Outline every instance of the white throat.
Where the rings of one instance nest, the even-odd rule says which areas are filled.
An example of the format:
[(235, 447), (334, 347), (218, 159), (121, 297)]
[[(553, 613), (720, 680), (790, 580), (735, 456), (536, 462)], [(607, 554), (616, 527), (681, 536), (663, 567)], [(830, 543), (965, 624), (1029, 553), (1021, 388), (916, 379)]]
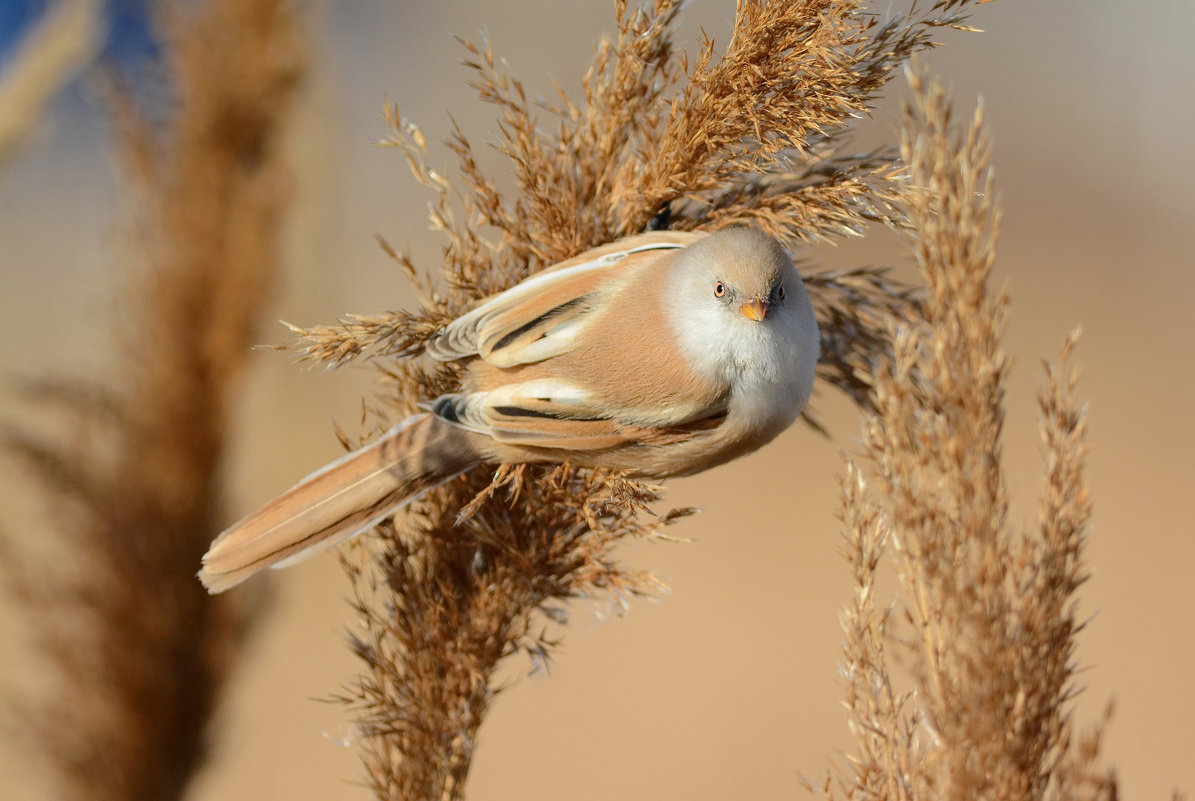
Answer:
[[(799, 279), (788, 290), (787, 302), (771, 310), (763, 321), (756, 321), (703, 297), (686, 297), (686, 292), (673, 293), (669, 314), (680, 347), (695, 370), (704, 377), (727, 387), (729, 391), (729, 413), (744, 417), (765, 428), (785, 427), (793, 421), (810, 397), (819, 353), (819, 335), (809, 299)], [(702, 282), (699, 290), (707, 291)]]

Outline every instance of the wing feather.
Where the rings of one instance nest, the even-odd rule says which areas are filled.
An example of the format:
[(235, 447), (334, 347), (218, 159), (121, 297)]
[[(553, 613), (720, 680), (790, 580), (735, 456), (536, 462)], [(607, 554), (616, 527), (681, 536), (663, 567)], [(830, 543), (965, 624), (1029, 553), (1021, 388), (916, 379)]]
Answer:
[[(427, 347), (428, 354), (441, 361), (478, 356), (492, 369), (504, 370), (540, 362), (565, 353), (595, 316), (590, 313), (605, 306), (605, 296), (621, 287), (623, 277), (633, 275), (635, 265), (660, 256), (662, 251), (684, 248), (706, 235), (688, 232), (655, 232), (626, 239), (585, 253), (542, 272), (493, 297), (448, 325)], [(451, 424), (488, 436), (501, 443), (564, 450), (595, 451), (635, 442), (688, 438), (703, 425), (699, 420), (669, 428), (620, 415), (618, 419), (582, 385), (557, 377), (520, 380), (511, 375), (511, 383), (494, 382), (489, 390), (442, 395), (424, 407)]]
[(512, 288), (490, 298), (474, 309), (451, 323), (427, 346), (427, 352), (435, 359), (446, 361), (477, 355), (497, 367), (509, 367), (541, 361), (566, 351), (584, 327), (587, 313), (600, 306), (601, 296), (617, 287), (617, 277), (633, 262), (656, 255), (659, 251), (684, 248), (704, 235), (687, 232), (655, 232), (621, 240), (617, 243), (597, 248), (539, 273)]
[(641, 424), (608, 416), (597, 406), (590, 403), (586, 392), (577, 386), (557, 380), (537, 380), (500, 387), (493, 391), (442, 395), (426, 407), (436, 415), (453, 424), (488, 436), (501, 443), (568, 450), (599, 450), (633, 442), (660, 442), (686, 439), (696, 432), (716, 425), (724, 411), (720, 406), (713, 416), (665, 427)]

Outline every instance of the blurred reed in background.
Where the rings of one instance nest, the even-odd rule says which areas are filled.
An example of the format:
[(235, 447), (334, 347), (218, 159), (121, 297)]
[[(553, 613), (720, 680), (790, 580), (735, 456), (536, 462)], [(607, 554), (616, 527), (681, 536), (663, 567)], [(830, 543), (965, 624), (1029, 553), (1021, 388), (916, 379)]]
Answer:
[(59, 0), (47, 12), (34, 30), (26, 34), (17, 53), (13, 54), (0, 79), (0, 170), (12, 158), (19, 145), (36, 125), (50, 98), (66, 83), (89, 65), (98, 50), (102, 27), (100, 23), (101, 0)]
[[(210, 599), (194, 578), (200, 556), (222, 521), (221, 459), (228, 438), (230, 406), (246, 366), (261, 308), (279, 268), (279, 233), (290, 187), (279, 144), (304, 58), (300, 22), (288, 0), (209, 0), (195, 7), (165, 6), (159, 9), (165, 74), (174, 96), (168, 109), (145, 109), (130, 92), (113, 88), (110, 105), (119, 125), (118, 155), (126, 190), (135, 202), (136, 223), (130, 235), (135, 262), (123, 274), (122, 306), (108, 333), (118, 355), (111, 375), (28, 380), (20, 388), (30, 415), (4, 427), (4, 449), (39, 477), (50, 509), (44, 532), (7, 537), (2, 571), (33, 621), (40, 661), (56, 680), (48, 699), (21, 709), (28, 746), (46, 758), (58, 798), (145, 801), (178, 798), (205, 755), (207, 725), (246, 625), (247, 598)], [(29, 541), (53, 538), (57, 556), (29, 550)]]

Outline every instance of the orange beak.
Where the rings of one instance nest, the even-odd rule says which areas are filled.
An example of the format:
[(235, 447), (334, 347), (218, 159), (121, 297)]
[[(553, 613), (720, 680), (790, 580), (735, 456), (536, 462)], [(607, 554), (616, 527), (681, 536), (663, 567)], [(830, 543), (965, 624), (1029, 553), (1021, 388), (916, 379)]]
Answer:
[(768, 311), (768, 304), (759, 298), (754, 298), (741, 306), (741, 310), (742, 314), (753, 321), (763, 321)]

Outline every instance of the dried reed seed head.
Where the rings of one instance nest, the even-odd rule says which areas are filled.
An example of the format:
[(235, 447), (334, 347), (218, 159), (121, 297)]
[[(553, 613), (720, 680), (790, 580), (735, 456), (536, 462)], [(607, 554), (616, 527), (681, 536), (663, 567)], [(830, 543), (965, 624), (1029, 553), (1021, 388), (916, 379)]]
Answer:
[[(862, 461), (849, 466), (842, 493), (848, 555), (856, 578), (856, 598), (843, 614), (848, 702), (859, 751), (837, 785), (826, 779), (822, 793), (834, 798), (1037, 797), (1116, 798), (1115, 781), (1101, 767), (1090, 737), (1077, 747), (1069, 708), (1076, 692), (1074, 593), (1085, 577), (1079, 556), (1090, 511), (1083, 471), (1083, 418), (1074, 401), (1074, 373), (1051, 367), (1039, 401), (1047, 460), (1039, 530), (1014, 532), (1006, 521), (1007, 495), (999, 462), (1006, 360), (999, 341), (1008, 298), (988, 292), (998, 214), (993, 204), (987, 140), (978, 113), (961, 135), (955, 134), (950, 105), (941, 87), (919, 70), (909, 71), (914, 100), (905, 109), (902, 143), (911, 178), (907, 191), (916, 255), (929, 289), (922, 322), (911, 320), (895, 334), (893, 354), (875, 370), (876, 410), (865, 419)], [(878, 552), (890, 555), (903, 590), (905, 632), (890, 633), (874, 599)], [(911, 690), (895, 690), (894, 664), (908, 672)], [(1073, 338), (1063, 348), (1064, 363), (1073, 347)]]

